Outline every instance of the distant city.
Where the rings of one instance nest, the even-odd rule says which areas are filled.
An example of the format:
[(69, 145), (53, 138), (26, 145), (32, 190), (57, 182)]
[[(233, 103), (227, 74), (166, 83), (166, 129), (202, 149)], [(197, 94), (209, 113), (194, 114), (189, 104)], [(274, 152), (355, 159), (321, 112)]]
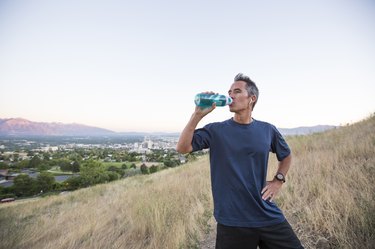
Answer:
[[(5, 187), (12, 186), (14, 178), (21, 174), (26, 174), (30, 177), (36, 179), (40, 171), (47, 170), (53, 172), (57, 170), (61, 171), (62, 158), (66, 158), (70, 164), (79, 163), (92, 159), (106, 163), (121, 164), (132, 162), (139, 167), (141, 163), (147, 165), (168, 165), (185, 163), (185, 157), (179, 154), (174, 150), (179, 136), (171, 135), (133, 135), (123, 136), (53, 136), (0, 136), (0, 186)], [(63, 182), (74, 175), (66, 175), (66, 172), (61, 172), (55, 176), (56, 182)], [(38, 164), (31, 165), (36, 158), (38, 159)]]
[(88, 149), (97, 148), (121, 149), (129, 152), (144, 153), (149, 153), (153, 150), (168, 150), (175, 149), (176, 143), (177, 145), (178, 136), (172, 135), (140, 135), (122, 136), (104, 136), (100, 137), (90, 136), (83, 137), (63, 136), (0, 136), (0, 151), (4, 151), (4, 153), (12, 153), (17, 152), (20, 156), (24, 155), (19, 151), (27, 151), (29, 150), (37, 152), (53, 152), (59, 150), (68, 151), (77, 148), (84, 148)]

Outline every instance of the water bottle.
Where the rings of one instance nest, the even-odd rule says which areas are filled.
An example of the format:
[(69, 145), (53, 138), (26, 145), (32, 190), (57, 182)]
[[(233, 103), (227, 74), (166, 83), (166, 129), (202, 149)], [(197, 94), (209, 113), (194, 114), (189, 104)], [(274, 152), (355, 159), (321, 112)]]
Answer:
[(200, 93), (195, 96), (195, 100), (194, 101), (197, 106), (205, 108), (207, 107), (211, 107), (214, 102), (216, 103), (216, 106), (222, 106), (229, 105), (231, 104), (233, 100), (229, 96), (216, 94), (210, 94)]

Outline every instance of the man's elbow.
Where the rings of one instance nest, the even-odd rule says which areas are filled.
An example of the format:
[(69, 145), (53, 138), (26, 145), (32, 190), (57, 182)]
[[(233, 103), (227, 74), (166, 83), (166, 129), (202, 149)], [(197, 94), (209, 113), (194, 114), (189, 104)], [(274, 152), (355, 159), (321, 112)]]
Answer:
[(189, 146), (185, 146), (178, 144), (177, 143), (176, 150), (177, 152), (183, 154), (190, 153), (192, 151), (192, 147), (191, 145)]

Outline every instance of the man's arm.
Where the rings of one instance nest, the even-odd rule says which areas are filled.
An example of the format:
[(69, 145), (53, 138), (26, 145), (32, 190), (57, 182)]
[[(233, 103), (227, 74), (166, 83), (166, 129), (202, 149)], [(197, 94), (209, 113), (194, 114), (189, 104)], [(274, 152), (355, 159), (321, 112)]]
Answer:
[[(265, 200), (270, 199), (268, 200), (272, 201), (278, 193), (283, 183), (283, 182), (273, 178), (273, 180), (268, 182), (268, 183), (263, 189), (261, 193), (262, 194), (262, 198)], [(291, 154), (289, 154), (289, 155), (279, 162), (277, 172), (283, 173), (284, 177), (285, 177), (290, 167), (292, 158)]]
[(202, 119), (205, 116), (216, 108), (216, 104), (214, 103), (211, 108), (203, 108), (203, 109), (197, 106), (195, 110), (180, 136), (176, 148), (177, 152), (182, 153), (182, 154), (189, 153), (193, 150), (192, 145), (192, 140), (194, 132), (198, 124)]
[(283, 174), (285, 177), (290, 167), (292, 159), (291, 152), (290, 154), (281, 161), (280, 161), (278, 165), (278, 169), (277, 172), (279, 172)]

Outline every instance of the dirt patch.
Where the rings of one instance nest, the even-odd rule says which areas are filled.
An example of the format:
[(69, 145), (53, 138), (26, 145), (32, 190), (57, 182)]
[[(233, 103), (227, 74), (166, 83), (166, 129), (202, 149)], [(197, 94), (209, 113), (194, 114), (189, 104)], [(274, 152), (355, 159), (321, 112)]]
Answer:
[(215, 248), (216, 236), (216, 229), (212, 229), (209, 234), (208, 233), (206, 237), (202, 242), (201, 240), (200, 247), (202, 249), (213, 249)]

